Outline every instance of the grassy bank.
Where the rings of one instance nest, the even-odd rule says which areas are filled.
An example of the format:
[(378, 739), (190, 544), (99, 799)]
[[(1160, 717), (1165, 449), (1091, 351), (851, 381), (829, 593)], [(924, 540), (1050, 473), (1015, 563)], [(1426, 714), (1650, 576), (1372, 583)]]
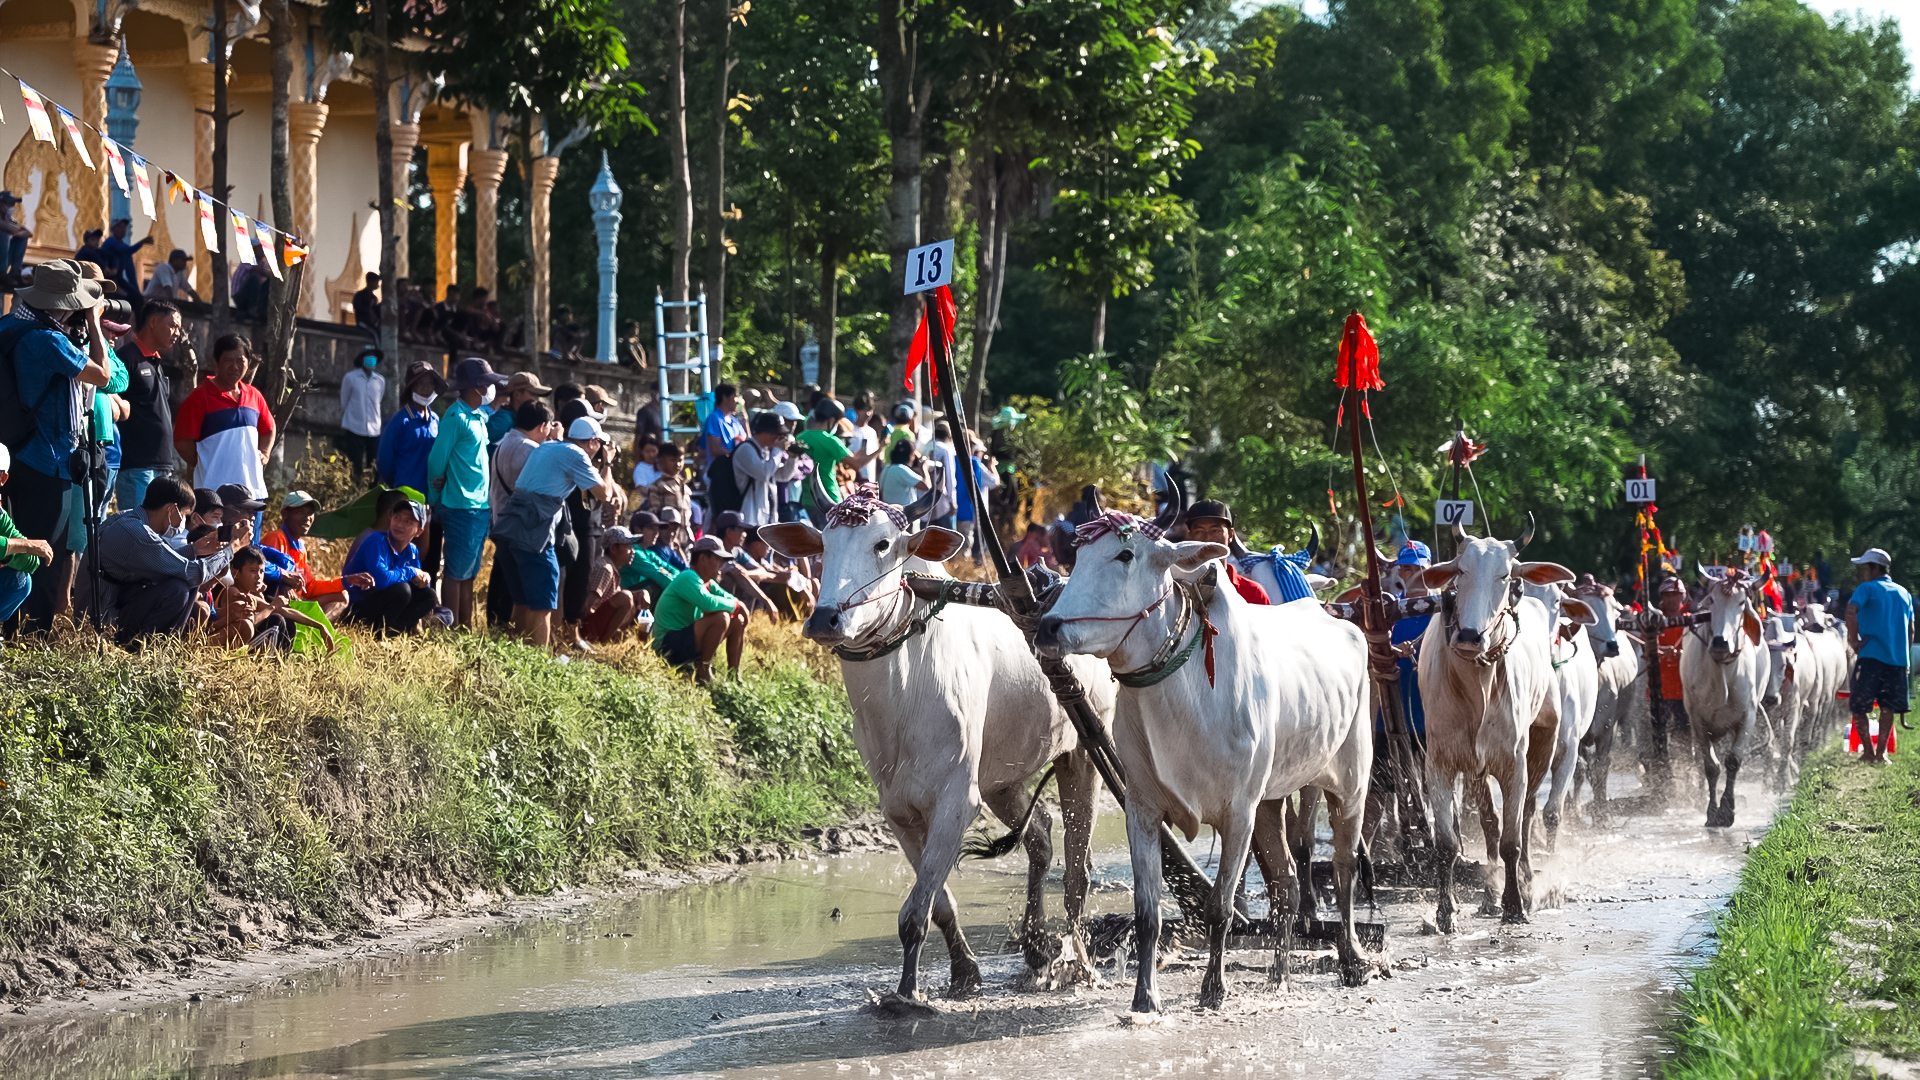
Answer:
[[(109, 649), (12, 647), (0, 656), (0, 950), (44, 950), (68, 942), (146, 943), (234, 925), (209, 914), (241, 905), (253, 918), (296, 928), (350, 926), (406, 899), (454, 898), (474, 889), (527, 893), (606, 878), (630, 867), (692, 864), (739, 846), (783, 840), (871, 801), (839, 687), (816, 680), (792, 647), (710, 694), (668, 673), (642, 649), (614, 650), (603, 663), (560, 663), (519, 645), (481, 638), (442, 635), (395, 642), (360, 641), (349, 660), (268, 659), (185, 645), (131, 656)], [(0, 962), (0, 992), (12, 980)]]
[(1898, 1059), (1920, 1059), (1920, 752), (1910, 747), (1883, 767), (1864, 766), (1832, 748), (1809, 759), (1790, 807), (1772, 826), (1745, 866), (1739, 888), (1717, 924), (1717, 954), (1683, 990), (1678, 1062), (1668, 1075), (1692, 1079), (1850, 1075), (1858, 1049)]

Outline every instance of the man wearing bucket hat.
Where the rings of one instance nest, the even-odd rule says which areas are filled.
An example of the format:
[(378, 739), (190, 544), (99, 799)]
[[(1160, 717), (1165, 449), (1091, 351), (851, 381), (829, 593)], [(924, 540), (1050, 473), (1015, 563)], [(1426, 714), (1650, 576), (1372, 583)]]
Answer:
[(473, 585), (479, 571), (490, 523), (489, 492), (488, 420), (484, 410), (509, 378), (493, 371), (487, 360), (471, 356), (456, 363), (451, 385), (458, 398), (443, 415), (428, 461), (428, 490), (443, 527), (445, 574), (443, 601), (453, 612), (456, 625), (471, 628), (473, 616)]
[(0, 439), (15, 452), (9, 488), (17, 525), (25, 536), (52, 544), (56, 558), (34, 572), (32, 590), (23, 608), (28, 630), (46, 630), (68, 591), (74, 561), (63, 543), (69, 508), (68, 491), (73, 481), (69, 460), (78, 446), (83, 387), (104, 387), (110, 380), (106, 335), (98, 314), (106, 291), (105, 282), (87, 279), (77, 264), (63, 260), (39, 264), (30, 287), (17, 291), (15, 309), (0, 322), (0, 356), (10, 360), (12, 385), (0, 381)]
[[(1870, 548), (1853, 560), (1863, 581), (1853, 590), (1845, 611), (1850, 644), (1856, 655), (1849, 692), (1849, 705), (1852, 716), (1852, 740), (1862, 747), (1862, 762), (1882, 764), (1893, 747), (1895, 714), (1908, 713), (1908, 683), (1909, 645), (1913, 638), (1913, 604), (1910, 592), (1890, 579), (1890, 557), (1884, 549)], [(1868, 714), (1877, 704), (1881, 710), (1877, 733), (1869, 727)]]

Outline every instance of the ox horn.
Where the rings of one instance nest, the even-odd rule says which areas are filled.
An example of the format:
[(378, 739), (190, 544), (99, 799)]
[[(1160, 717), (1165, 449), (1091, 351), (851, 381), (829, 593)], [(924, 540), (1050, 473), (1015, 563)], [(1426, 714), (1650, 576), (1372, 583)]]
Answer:
[(1452, 523), (1451, 529), (1452, 538), (1456, 546), (1464, 544), (1471, 538), (1463, 526), (1457, 522)]
[(1316, 523), (1310, 521), (1310, 538), (1303, 552), (1310, 564), (1316, 558), (1321, 538)]
[(922, 520), (929, 514), (940, 494), (938, 490), (930, 489), (926, 493), (903, 508), (903, 513), (910, 524)]
[(823, 512), (836, 506), (838, 501), (831, 498), (827, 492), (821, 479), (820, 470), (817, 468), (808, 475), (807, 486), (813, 497), (815, 505), (822, 508)]
[(1236, 533), (1230, 539), (1228, 546), (1231, 553), (1235, 559), (1241, 559), (1252, 553)]
[(1535, 531), (1535, 521), (1533, 513), (1529, 511), (1527, 526), (1516, 540), (1516, 552), (1524, 550), (1534, 537)]
[(1180, 518), (1185, 509), (1185, 502), (1183, 485), (1169, 475), (1166, 493), (1167, 509), (1153, 519), (1153, 523), (1162, 530), (1171, 529)]

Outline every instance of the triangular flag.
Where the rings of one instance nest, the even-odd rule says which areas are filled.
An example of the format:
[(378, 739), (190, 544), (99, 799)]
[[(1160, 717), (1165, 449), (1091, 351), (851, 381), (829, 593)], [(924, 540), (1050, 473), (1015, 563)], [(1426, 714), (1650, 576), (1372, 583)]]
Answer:
[(228, 213), (232, 225), (234, 237), (234, 249), (233, 254), (242, 264), (253, 265), (256, 261), (253, 249), (253, 240), (248, 218), (239, 211), (230, 209)]
[(51, 123), (40, 95), (20, 79), (19, 86), (28, 116), (32, 132), (39, 141), (54, 142), (55, 138)]
[[(938, 395), (938, 373), (929, 353), (929, 334), (925, 312), (910, 343), (909, 358), (903, 387), (911, 392), (915, 387), (914, 372), (925, 362), (929, 373), (929, 393)], [(942, 318), (943, 338), (949, 351), (953, 343), (957, 316), (956, 306), (949, 287), (944, 285), (936, 288), (932, 298)]]
[(167, 170), (163, 176), (168, 190), (168, 204), (192, 200), (192, 189), (171, 171)]
[(150, 219), (157, 218), (153, 192), (148, 173), (148, 163), (138, 155), (128, 151), (135, 185), (138, 192), (143, 213)]
[(83, 139), (79, 124), (75, 117), (65, 108), (55, 104), (54, 108), (59, 113), (64, 127), (73, 145), (88, 168), (97, 168)]
[(101, 143), (109, 168), (110, 173), (123, 196), (129, 195), (129, 186), (121, 151), (117, 144), (110, 139), (102, 137)]
[(211, 198), (203, 193), (194, 190), (192, 194), (197, 205), (197, 211), (203, 240), (209, 250), (216, 251), (221, 247)]
[(283, 256), (284, 264), (289, 267), (296, 265), (306, 259), (309, 253), (308, 248), (294, 238), (289, 237), (285, 241), (283, 249)]
[(264, 256), (263, 263), (271, 274), (277, 279), (282, 279), (283, 275), (280, 267), (279, 260), (274, 257), (275, 248), (273, 232), (263, 224), (255, 221), (254, 230)]

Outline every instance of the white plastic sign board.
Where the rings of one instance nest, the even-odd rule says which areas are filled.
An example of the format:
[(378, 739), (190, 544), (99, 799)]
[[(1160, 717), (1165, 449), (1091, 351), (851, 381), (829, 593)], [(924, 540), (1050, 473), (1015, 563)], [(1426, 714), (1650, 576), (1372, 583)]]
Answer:
[(954, 254), (954, 241), (950, 239), (911, 249), (907, 254), (904, 293), (910, 295), (950, 284)]
[(1471, 527), (1474, 522), (1473, 502), (1466, 500), (1443, 500), (1438, 501), (1436, 505), (1436, 523), (1446, 528), (1456, 524), (1464, 527)]
[(1656, 480), (1649, 478), (1637, 478), (1625, 480), (1626, 501), (1634, 503), (1648, 503), (1656, 501)]

